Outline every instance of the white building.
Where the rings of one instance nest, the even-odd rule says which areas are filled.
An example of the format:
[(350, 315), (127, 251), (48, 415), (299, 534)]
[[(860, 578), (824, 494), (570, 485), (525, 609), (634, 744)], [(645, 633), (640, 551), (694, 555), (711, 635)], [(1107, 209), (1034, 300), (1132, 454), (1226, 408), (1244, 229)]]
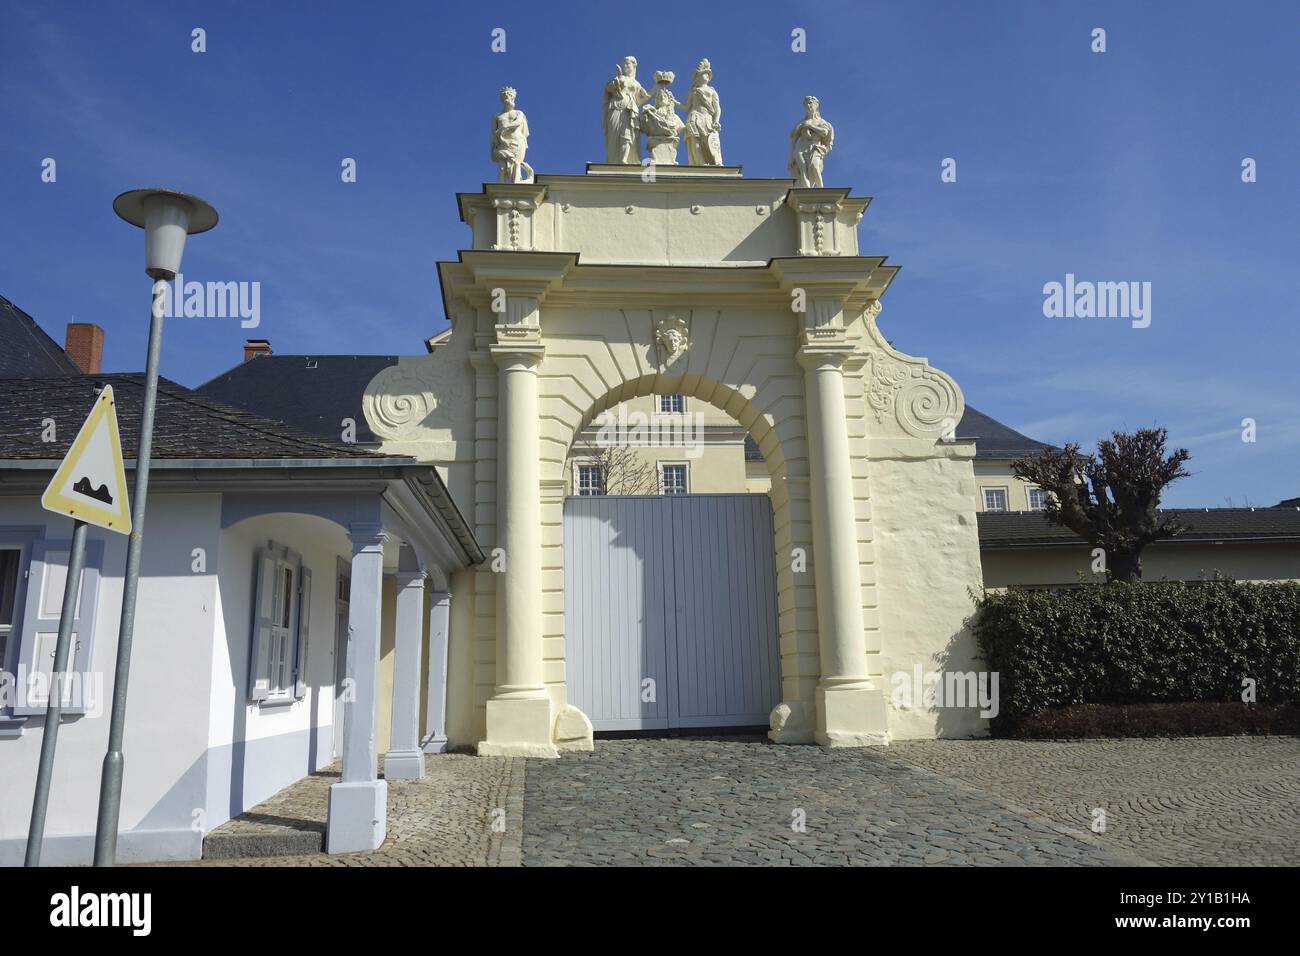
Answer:
[[(444, 747), (442, 704), (450, 576), (483, 556), (434, 468), (404, 457), (383, 457), (223, 406), (166, 381), (160, 387), (125, 736), (119, 861), (199, 858), (204, 833), (342, 755), (344, 780), (330, 791), (330, 849), (371, 849), (384, 839), (386, 783), (377, 778), (376, 727), (391, 724), (386, 777), (422, 774), (424, 752)], [(48, 676), (65, 580), (71, 521), (42, 510), (39, 497), (94, 399), (98, 382), (114, 386), (126, 457), (132, 457), (142, 393), (142, 377), (60, 375), (38, 379), (0, 379), (0, 401), (11, 424), (0, 433), (0, 653), (5, 674), (0, 715), (0, 864), (17, 864), (23, 857), (45, 715)], [(101, 764), (106, 750), (126, 546), (125, 537), (91, 529), (74, 635), (75, 647), (49, 805), (43, 863), (87, 863), (91, 856)], [(394, 577), (396, 657), (390, 706), (379, 703), (380, 626), (385, 576)], [(58, 440), (42, 442), (43, 421), (53, 419)]]

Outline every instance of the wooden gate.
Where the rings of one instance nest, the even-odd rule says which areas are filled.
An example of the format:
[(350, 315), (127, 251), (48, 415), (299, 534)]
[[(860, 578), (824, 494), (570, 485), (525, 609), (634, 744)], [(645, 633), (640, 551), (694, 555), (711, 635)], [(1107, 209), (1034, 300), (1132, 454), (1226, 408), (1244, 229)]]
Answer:
[(566, 670), (569, 702), (586, 712), (596, 731), (767, 725), (769, 712), (780, 700), (779, 643), (777, 623), (772, 512), (767, 495), (596, 496), (567, 498), (564, 507)]

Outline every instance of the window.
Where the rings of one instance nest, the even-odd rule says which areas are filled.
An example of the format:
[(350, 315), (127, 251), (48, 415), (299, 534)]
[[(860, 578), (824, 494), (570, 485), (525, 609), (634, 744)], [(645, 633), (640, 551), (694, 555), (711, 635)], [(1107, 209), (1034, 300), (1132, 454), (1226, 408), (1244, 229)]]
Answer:
[(1034, 511), (1042, 511), (1046, 509), (1047, 505), (1047, 492), (1041, 488), (1031, 487), (1027, 491), (1029, 510)]
[(1004, 487), (985, 487), (983, 491), (984, 511), (989, 512), (1003, 512), (1008, 510), (1007, 500), (1009, 491)]
[(577, 468), (576, 483), (576, 494), (580, 496), (593, 496), (606, 494), (604, 470), (602, 466), (593, 464), (578, 464)]
[(683, 495), (688, 493), (688, 466), (684, 464), (661, 464), (661, 495)]
[(272, 645), (270, 655), (271, 695), (276, 696), (288, 695), (289, 687), (290, 647), (293, 617), (297, 607), (298, 595), (294, 585), (294, 569), (289, 566), (281, 566), (279, 572), (281, 580), (277, 595), (279, 605), (277, 623), (272, 629)]
[(680, 394), (674, 394), (672, 395), (658, 395), (658, 411), (662, 414), (685, 414), (685, 396)]
[[(32, 533), (29, 545), (20, 552), (7, 545), (2, 563), (8, 578), (17, 552), (16, 589), (9, 592), (7, 580), (4, 587), (4, 603), (8, 603), (8, 594), (13, 593), (12, 607), (5, 615), (9, 632), (4, 641), (11, 672), (21, 676), (12, 712), (15, 717), (43, 715), (47, 709), (65, 588), (68, 581), (69, 540), (43, 540)], [(104, 542), (91, 538), (85, 544), (85, 562), (70, 627), (70, 656), (67, 672), (61, 679), (63, 713), (84, 714), (102, 705), (102, 683), (97, 682), (92, 668), (93, 648)]]
[(16, 603), (19, 581), (19, 573), (22, 551), (17, 548), (2, 548), (0, 552), (0, 669), (5, 669), (8, 658), (7, 653), (16, 618)]
[(306, 661), (311, 575), (296, 552), (273, 544), (258, 550), (256, 556), (257, 571), (254, 598), (253, 640), (251, 649), (249, 698), (254, 701), (285, 702), (304, 697), (306, 690)]

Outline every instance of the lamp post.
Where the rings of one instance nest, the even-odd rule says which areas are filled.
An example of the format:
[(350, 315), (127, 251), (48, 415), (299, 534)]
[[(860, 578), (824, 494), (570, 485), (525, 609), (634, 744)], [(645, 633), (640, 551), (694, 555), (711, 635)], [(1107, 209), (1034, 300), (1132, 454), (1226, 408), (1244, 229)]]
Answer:
[(122, 751), (130, 660), (143, 536), (163, 322), (163, 296), (167, 282), (179, 273), (186, 235), (208, 231), (218, 223), (216, 209), (198, 197), (166, 189), (140, 189), (123, 193), (114, 200), (113, 209), (122, 219), (145, 230), (146, 272), (154, 281), (145, 377), (145, 389), (136, 459), (132, 509), (132, 531), (128, 542), (107, 752), (103, 762), (94, 850), (95, 866), (112, 866), (115, 858), (124, 761)]

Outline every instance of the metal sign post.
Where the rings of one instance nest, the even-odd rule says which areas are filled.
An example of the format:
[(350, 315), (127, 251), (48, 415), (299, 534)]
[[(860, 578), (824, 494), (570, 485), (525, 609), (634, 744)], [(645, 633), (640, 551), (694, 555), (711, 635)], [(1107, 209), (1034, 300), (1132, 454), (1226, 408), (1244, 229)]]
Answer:
[(63, 676), (67, 669), (71, 630), (76, 613), (84, 564), (87, 523), (75, 518), (54, 660), (52, 670), (41, 751), (25, 856), (25, 867), (35, 867), (40, 865), (47, 806), (62, 708)]
[(73, 518), (74, 523), (50, 685), (24, 865), (39, 867), (51, 781), (62, 714), (64, 681), (68, 670), (72, 626), (77, 618), (88, 523), (125, 535), (131, 530), (123, 462), (112, 386), (105, 386), (99, 393), (90, 412), (42, 496), (41, 503), (46, 510)]

